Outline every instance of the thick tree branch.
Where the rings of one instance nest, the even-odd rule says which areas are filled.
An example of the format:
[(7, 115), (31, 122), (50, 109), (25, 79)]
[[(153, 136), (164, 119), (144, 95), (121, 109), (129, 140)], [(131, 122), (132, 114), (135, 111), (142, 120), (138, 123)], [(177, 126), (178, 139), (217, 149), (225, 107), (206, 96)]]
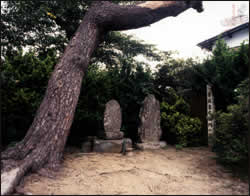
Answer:
[(97, 8), (96, 11), (96, 15), (95, 22), (106, 31), (119, 31), (123, 30), (134, 29), (142, 27), (147, 26), (169, 16), (176, 16), (189, 8), (193, 8), (200, 12), (203, 10), (201, 1), (147, 1), (147, 2), (135, 5), (122, 6), (105, 1), (101, 1), (103, 2), (96, 3)]

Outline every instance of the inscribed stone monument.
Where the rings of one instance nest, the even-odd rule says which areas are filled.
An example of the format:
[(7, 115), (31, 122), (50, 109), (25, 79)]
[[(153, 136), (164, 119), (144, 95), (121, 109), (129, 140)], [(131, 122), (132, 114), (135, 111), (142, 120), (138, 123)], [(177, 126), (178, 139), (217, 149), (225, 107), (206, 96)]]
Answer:
[(121, 139), (122, 139), (124, 134), (120, 131), (122, 119), (122, 115), (121, 110), (119, 103), (115, 100), (110, 100), (106, 105), (105, 111), (104, 114), (104, 139), (114, 140)]
[(100, 139), (90, 137), (84, 142), (82, 144), (82, 152), (96, 152), (107, 153), (105, 152), (112, 153), (118, 153), (127, 152), (131, 151), (132, 147), (132, 143), (131, 139), (127, 138), (123, 138), (124, 133), (120, 131), (122, 119), (122, 116), (120, 107), (119, 103), (115, 100), (110, 100), (106, 105), (105, 111), (104, 114), (104, 130), (100, 131), (99, 130), (98, 137)]
[(148, 95), (144, 100), (143, 105), (141, 108), (139, 116), (141, 121), (140, 128), (139, 126), (138, 133), (142, 144), (138, 144), (140, 148), (144, 149), (148, 148), (151, 149), (157, 149), (161, 147), (162, 147), (162, 141), (160, 144), (160, 139), (162, 132), (160, 125), (160, 104), (158, 100), (156, 99), (154, 95)]

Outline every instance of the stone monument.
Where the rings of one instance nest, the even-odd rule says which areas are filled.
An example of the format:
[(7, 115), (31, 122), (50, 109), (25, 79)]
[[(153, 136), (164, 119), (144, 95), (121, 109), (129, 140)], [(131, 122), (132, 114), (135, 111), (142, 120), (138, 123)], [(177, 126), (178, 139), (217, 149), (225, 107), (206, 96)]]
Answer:
[(212, 87), (209, 85), (207, 85), (207, 117), (208, 133), (208, 146), (213, 146), (213, 141), (215, 125), (215, 121), (212, 117), (211, 119), (211, 114), (215, 113), (215, 107), (214, 98), (212, 90)]
[(131, 151), (132, 147), (132, 143), (131, 139), (127, 138), (123, 138), (124, 134), (124, 133), (120, 131), (122, 120), (122, 116), (121, 109), (119, 103), (115, 100), (110, 100), (106, 105), (104, 115), (104, 130), (99, 131), (98, 135), (98, 139), (96, 138), (92, 141), (89, 140), (83, 144), (82, 145), (82, 150), (83, 152), (87, 152), (91, 151), (105, 153), (103, 152), (116, 153), (123, 153), (127, 151)]
[(144, 100), (143, 105), (140, 110), (139, 117), (141, 121), (138, 131), (139, 136), (142, 143), (137, 144), (139, 148), (144, 149), (158, 149), (165, 146), (167, 144), (165, 143), (160, 141), (161, 136), (162, 132), (160, 125), (160, 104), (158, 100), (156, 99), (154, 95), (150, 94)]
[(122, 116), (121, 109), (119, 103), (115, 100), (110, 100), (106, 105), (104, 115), (104, 134), (100, 137), (104, 139), (113, 140), (122, 139), (124, 135), (123, 132), (120, 131), (122, 120)]

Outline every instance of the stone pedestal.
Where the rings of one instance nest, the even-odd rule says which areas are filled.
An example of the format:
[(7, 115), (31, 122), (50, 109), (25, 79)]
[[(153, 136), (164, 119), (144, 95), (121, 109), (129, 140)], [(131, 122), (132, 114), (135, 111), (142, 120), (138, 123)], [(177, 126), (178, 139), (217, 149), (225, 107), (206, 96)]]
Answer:
[(122, 149), (125, 148), (125, 151), (130, 151), (128, 150), (132, 148), (132, 141), (130, 139), (112, 140), (101, 140), (97, 139), (99, 140), (95, 140), (94, 148), (93, 150), (94, 152), (109, 153), (120, 153), (124, 150)]
[(156, 141), (158, 142), (151, 142), (139, 143), (138, 142), (137, 147), (142, 150), (150, 149), (154, 150), (166, 147), (167, 146), (166, 142), (160, 141), (162, 142)]
[(95, 136), (89, 136), (85, 138), (84, 138), (82, 143), (81, 144), (81, 151), (85, 153), (88, 153), (93, 151), (94, 146), (94, 142), (96, 138)]
[(97, 136), (99, 139), (108, 140), (116, 140), (123, 139), (124, 135), (124, 133), (120, 131), (118, 132), (119, 131), (113, 132), (107, 132), (103, 130), (99, 130), (101, 131), (98, 131)]
[(107, 131), (105, 132), (106, 136), (105, 135), (105, 139), (114, 140), (122, 139), (124, 134), (124, 133), (119, 130), (120, 131), (113, 131), (115, 132)]
[[(90, 139), (83, 141), (81, 147), (81, 151), (85, 153), (95, 152), (108, 153), (118, 153), (127, 152), (131, 151), (132, 147), (132, 143), (131, 139), (127, 138), (118, 140), (108, 140), (94, 139), (94, 141), (91, 137)], [(123, 149), (124, 148), (126, 149)]]
[(131, 151), (132, 147), (132, 140), (123, 138), (124, 134), (124, 133), (120, 131), (122, 119), (122, 115), (119, 103), (115, 100), (110, 100), (106, 105), (104, 115), (104, 130), (100, 130), (97, 135), (99, 139), (85, 141), (82, 145), (82, 151), (85, 152), (93, 151), (94, 152), (98, 152), (105, 153), (103, 152), (116, 153), (124, 153), (128, 151)]
[(93, 149), (91, 147), (92, 145), (90, 141), (84, 141), (83, 143), (82, 141), (81, 148), (81, 152), (88, 153), (93, 151)]

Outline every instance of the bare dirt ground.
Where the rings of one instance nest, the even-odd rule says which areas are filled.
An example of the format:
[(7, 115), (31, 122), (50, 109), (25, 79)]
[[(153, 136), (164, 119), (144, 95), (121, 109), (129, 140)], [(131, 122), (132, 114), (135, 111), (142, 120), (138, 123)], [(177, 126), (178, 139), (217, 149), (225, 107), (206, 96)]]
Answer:
[(36, 174), (32, 174), (24, 178), (23, 187), (24, 191), (37, 195), (86, 195), (91, 194), (102, 195), (106, 194), (119, 195), (125, 194), (146, 195), (169, 194), (174, 195), (187, 194), (206, 195), (204, 194), (215, 195), (248, 195), (249, 188), (248, 183), (234, 177), (229, 173), (226, 172), (224, 168), (216, 163), (215, 154), (207, 148), (188, 148), (177, 151), (173, 146), (166, 149), (141, 151), (135, 151), (125, 156), (118, 154), (81, 153), (80, 151), (73, 153), (67, 152), (62, 167), (54, 179), (39, 176)]

